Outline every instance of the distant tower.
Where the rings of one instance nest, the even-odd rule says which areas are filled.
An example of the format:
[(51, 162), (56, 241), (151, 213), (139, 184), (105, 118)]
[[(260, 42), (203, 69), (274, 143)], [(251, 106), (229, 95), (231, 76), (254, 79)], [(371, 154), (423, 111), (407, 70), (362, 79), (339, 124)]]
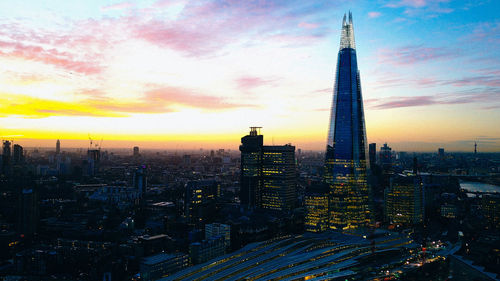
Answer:
[(416, 176), (418, 173), (418, 161), (416, 155), (413, 159), (413, 172)]
[(477, 154), (477, 142), (475, 142), (474, 147), (474, 154)]
[(140, 155), (139, 151), (139, 147), (138, 146), (134, 146), (133, 149), (133, 156), (135, 157), (139, 157)]
[(8, 174), (10, 170), (11, 154), (11, 142), (7, 140), (5, 141), (3, 141), (3, 145), (2, 164), (2, 170), (3, 174)]
[(56, 142), (56, 154), (60, 154), (60, 141), (59, 138)]
[(133, 185), (143, 198), (147, 190), (147, 181), (146, 166), (143, 165), (138, 168), (134, 171), (133, 180)]
[(380, 149), (379, 156), (379, 160), (381, 165), (384, 172), (385, 173), (389, 173), (392, 169), (392, 149), (385, 143)]
[(444, 158), (445, 151), (444, 148), (439, 148), (438, 150), (438, 154), (439, 158)]
[(376, 162), (376, 143), (370, 143), (369, 146), (369, 158), (370, 168), (373, 168)]
[(24, 162), (23, 146), (16, 144), (13, 147), (13, 161), (16, 165), (17, 164)]

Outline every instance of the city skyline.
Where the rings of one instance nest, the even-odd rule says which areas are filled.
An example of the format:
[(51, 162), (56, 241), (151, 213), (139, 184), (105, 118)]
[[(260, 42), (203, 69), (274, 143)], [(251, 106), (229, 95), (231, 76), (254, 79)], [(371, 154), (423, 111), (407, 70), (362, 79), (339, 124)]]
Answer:
[(500, 119), (499, 42), (500, 25), (494, 12), (499, 5), (493, 1), (408, 1), (348, 1), (336, 3), (287, 1), (251, 2), (186, 1), (94, 2), (71, 4), (55, 2), (49, 7), (37, 2), (0, 3), (0, 64), (1, 119), (0, 135), (26, 147), (54, 147), (56, 139), (61, 139), (61, 147), (87, 147), (89, 134), (96, 139), (104, 139), (104, 147), (132, 147), (170, 149), (224, 148), (237, 149), (240, 137), (251, 126), (264, 126), (267, 143), (291, 143), (301, 149), (322, 151), (325, 144), (336, 52), (340, 35), (337, 21), (348, 8), (355, 14), (359, 48), (358, 64), (362, 74), (368, 144), (376, 141), (378, 148), (387, 141), (395, 150), (416, 151), (436, 151), (440, 146), (449, 151), (473, 151), (475, 141), (479, 152), (500, 151), (500, 129), (495, 123)]

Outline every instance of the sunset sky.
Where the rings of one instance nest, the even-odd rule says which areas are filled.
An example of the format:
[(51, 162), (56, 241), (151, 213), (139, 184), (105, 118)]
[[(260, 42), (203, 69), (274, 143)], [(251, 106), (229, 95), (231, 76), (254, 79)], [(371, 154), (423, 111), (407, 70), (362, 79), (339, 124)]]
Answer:
[(291, 143), (302, 149), (324, 150), (342, 18), (345, 11), (352, 10), (358, 59), (363, 93), (368, 142), (387, 143), (396, 150), (433, 151), (440, 147), (450, 150), (472, 151), (475, 140), (480, 151), (500, 151), (500, 2), (495, 0), (448, 1), (444, 0), (318, 1), (187, 1), (171, 0), (126, 2), (114, 1), (0, 1), (0, 135), (27, 147), (55, 145), (55, 139), (61, 139), (62, 147), (85, 147), (89, 134), (96, 139), (104, 138), (103, 147), (180, 148), (237, 148), (243, 135), (248, 134), (248, 126), (262, 126), (265, 142), (279, 144)]

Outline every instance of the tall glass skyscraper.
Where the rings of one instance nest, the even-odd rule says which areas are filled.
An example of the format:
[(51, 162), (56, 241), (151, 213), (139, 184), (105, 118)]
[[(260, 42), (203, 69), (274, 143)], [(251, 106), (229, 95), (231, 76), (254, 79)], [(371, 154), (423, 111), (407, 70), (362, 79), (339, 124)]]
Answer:
[(336, 75), (327, 143), (325, 165), (325, 173), (324, 180), (329, 186), (329, 225), (331, 229), (347, 229), (367, 225), (370, 221), (369, 198), (369, 191), (367, 181), (368, 158), (366, 146), (366, 135), (363, 105), (359, 72), (357, 62), (352, 17), (350, 11), (347, 20), (344, 14), (336, 71)]

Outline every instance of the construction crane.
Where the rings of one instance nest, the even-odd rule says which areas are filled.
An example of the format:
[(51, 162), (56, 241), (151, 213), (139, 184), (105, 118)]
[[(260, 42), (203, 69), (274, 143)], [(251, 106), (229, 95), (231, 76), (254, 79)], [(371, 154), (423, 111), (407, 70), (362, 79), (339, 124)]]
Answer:
[(98, 142), (92, 139), (90, 135), (91, 134), (88, 134), (89, 142), (89, 149), (92, 149), (93, 143), (95, 147), (95, 149), (99, 149), (100, 150), (103, 140), (103, 138), (101, 138), (100, 142)]

